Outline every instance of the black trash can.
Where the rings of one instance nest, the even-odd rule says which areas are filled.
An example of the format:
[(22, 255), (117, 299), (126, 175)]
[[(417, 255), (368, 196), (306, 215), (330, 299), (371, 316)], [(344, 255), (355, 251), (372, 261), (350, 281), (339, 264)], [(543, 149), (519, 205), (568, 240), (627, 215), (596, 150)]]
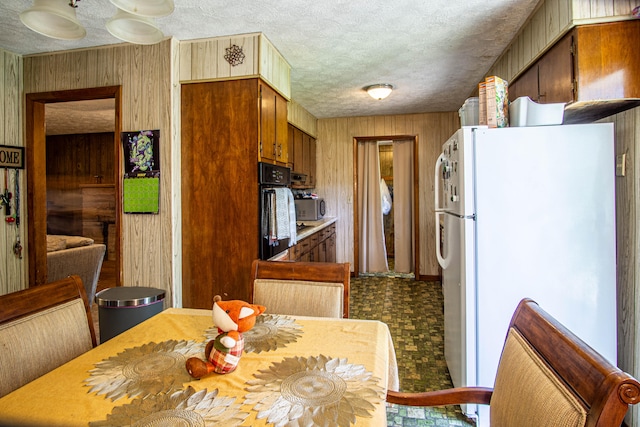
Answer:
[(163, 310), (163, 302), (165, 295), (165, 291), (161, 289), (146, 287), (128, 287), (123, 287), (109, 288), (99, 292), (95, 295), (95, 300), (98, 305), (99, 317), (100, 343), (102, 343), (125, 331), (143, 321), (159, 313)]

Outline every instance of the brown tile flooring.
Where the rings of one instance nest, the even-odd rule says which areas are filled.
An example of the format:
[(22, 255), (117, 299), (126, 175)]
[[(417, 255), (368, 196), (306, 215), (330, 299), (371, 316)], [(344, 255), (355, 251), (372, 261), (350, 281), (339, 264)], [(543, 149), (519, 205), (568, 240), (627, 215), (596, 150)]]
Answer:
[[(444, 358), (444, 339), (443, 298), (439, 282), (414, 281), (413, 275), (390, 273), (385, 274), (365, 274), (351, 280), (350, 311), (352, 318), (380, 320), (388, 325), (393, 339), (399, 366), (400, 387), (401, 391), (425, 391), (453, 387)], [(454, 426), (467, 427), (475, 425), (460, 412), (459, 407), (429, 408), (389, 405), (387, 409), (387, 427), (440, 426)], [(97, 291), (115, 286), (114, 262), (105, 260), (100, 276)], [(95, 302), (92, 306), (92, 314), (99, 343), (99, 330), (98, 307)]]
[[(444, 338), (443, 299), (440, 282), (415, 281), (412, 275), (391, 273), (386, 274), (367, 274), (351, 280), (350, 317), (355, 318), (379, 320), (387, 324), (393, 339), (399, 366), (400, 390), (405, 391), (427, 391), (453, 387), (444, 357)], [(473, 422), (465, 417), (457, 406), (437, 408), (408, 407), (390, 404), (387, 409), (387, 427), (429, 426), (474, 426)]]

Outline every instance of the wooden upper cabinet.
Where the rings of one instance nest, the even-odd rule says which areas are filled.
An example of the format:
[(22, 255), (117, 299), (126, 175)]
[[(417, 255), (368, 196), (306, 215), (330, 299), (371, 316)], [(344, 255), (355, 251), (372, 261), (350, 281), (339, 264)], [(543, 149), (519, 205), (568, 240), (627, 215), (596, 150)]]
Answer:
[(568, 103), (574, 101), (573, 86), (574, 77), (573, 40), (573, 33), (569, 33), (557, 43), (543, 56), (520, 76), (517, 80), (510, 84), (509, 91), (510, 102), (522, 96), (527, 96), (537, 103)]
[(510, 83), (508, 89), (508, 94), (511, 102), (520, 97), (527, 96), (534, 101), (538, 102), (539, 95), (538, 78), (538, 64), (535, 64), (526, 71), (515, 81)]
[(262, 161), (268, 160), (275, 161), (276, 157), (276, 126), (276, 122), (275, 118), (276, 114), (276, 102), (275, 104), (276, 92), (263, 82), (259, 84), (260, 92), (260, 152)]
[(316, 183), (316, 139), (310, 136), (309, 137), (307, 142), (308, 146), (308, 170), (307, 183), (311, 188), (315, 187)]
[(637, 51), (640, 38), (640, 20), (631, 20), (612, 23), (588, 25), (576, 27), (576, 53), (577, 101), (586, 101), (602, 99), (640, 98), (640, 56)]
[(260, 151), (261, 161), (287, 163), (288, 159), (287, 139), (288, 135), (287, 126), (287, 101), (266, 83), (260, 82)]
[(640, 40), (640, 21), (635, 20), (576, 26), (515, 80), (509, 86), (509, 97), (511, 101), (521, 96), (528, 96), (533, 100), (540, 103), (566, 103), (565, 112), (565, 123), (591, 122), (635, 106), (640, 103), (640, 58), (632, 41)]
[(293, 158), (292, 167), (292, 171), (299, 173), (304, 173), (303, 160), (303, 132), (299, 129), (289, 124), (293, 138), (293, 151), (291, 157)]
[(288, 153), (292, 161), (291, 168), (294, 176), (301, 175), (305, 176), (304, 182), (296, 180), (292, 183), (292, 187), (297, 188), (314, 188), (316, 183), (315, 177), (316, 173), (316, 139), (292, 125), (289, 125), (289, 130), (292, 140), (292, 152)]
[(543, 103), (567, 103), (575, 101), (573, 89), (574, 75), (573, 38), (573, 34), (569, 33), (549, 50), (538, 62), (538, 102)]
[(276, 161), (285, 164), (289, 162), (288, 155), (289, 155), (288, 144), (288, 132), (287, 109), (287, 100), (278, 94), (276, 92), (275, 102), (276, 108), (275, 127), (276, 155)]

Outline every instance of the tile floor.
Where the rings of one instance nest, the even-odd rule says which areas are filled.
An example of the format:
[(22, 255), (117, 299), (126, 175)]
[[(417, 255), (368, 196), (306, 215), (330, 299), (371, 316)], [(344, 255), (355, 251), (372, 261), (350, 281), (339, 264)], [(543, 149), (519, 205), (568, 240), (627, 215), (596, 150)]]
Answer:
[[(414, 281), (413, 275), (390, 273), (385, 275), (373, 274), (364, 274), (351, 280), (350, 307), (350, 317), (355, 318), (379, 320), (388, 325), (393, 339), (399, 366), (400, 390), (405, 391), (426, 391), (452, 387), (444, 355), (443, 333), (444, 329), (443, 308), (443, 298), (439, 282)], [(408, 407), (396, 405), (389, 405), (387, 411), (387, 427), (427, 426), (474, 426), (473, 422), (465, 417), (457, 406), (437, 408)]]

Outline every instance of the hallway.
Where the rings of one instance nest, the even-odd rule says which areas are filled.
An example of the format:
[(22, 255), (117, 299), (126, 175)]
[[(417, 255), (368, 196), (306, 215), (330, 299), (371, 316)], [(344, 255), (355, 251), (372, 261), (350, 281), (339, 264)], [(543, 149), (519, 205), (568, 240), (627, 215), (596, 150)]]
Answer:
[[(350, 317), (362, 319), (380, 320), (388, 325), (393, 339), (397, 357), (401, 391), (426, 391), (452, 387), (451, 381), (444, 356), (444, 337), (443, 298), (439, 282), (414, 281), (411, 274), (397, 274), (392, 272), (387, 274), (369, 274), (351, 279)], [(426, 426), (473, 426), (457, 407), (427, 408), (390, 405), (387, 411), (388, 427)]]

